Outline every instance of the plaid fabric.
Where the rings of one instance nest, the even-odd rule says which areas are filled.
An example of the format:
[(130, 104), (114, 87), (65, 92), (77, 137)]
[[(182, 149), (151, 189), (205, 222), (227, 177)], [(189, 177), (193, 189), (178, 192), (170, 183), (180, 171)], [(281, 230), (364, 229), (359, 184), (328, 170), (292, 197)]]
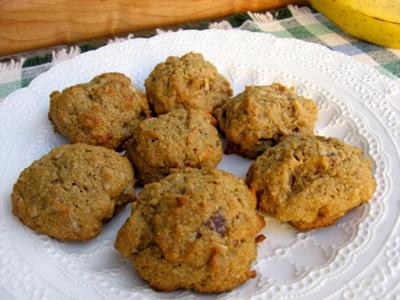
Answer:
[[(223, 21), (216, 23), (199, 22), (196, 29), (216, 28), (229, 30), (235, 27), (245, 30), (270, 33), (278, 37), (288, 37), (321, 44), (331, 49), (348, 55), (361, 62), (371, 65), (381, 72), (400, 83), (400, 49), (389, 49), (355, 39), (342, 31), (323, 16), (307, 7), (298, 8), (292, 6), (278, 10), (272, 13), (268, 12), (263, 14), (257, 13), (240, 14), (228, 17)], [(37, 76), (46, 71), (60, 61), (72, 58), (80, 53), (92, 50), (103, 45), (94, 45), (85, 43), (68, 49), (64, 49), (28, 59), (22, 59), (18, 62), (0, 63), (0, 101), (13, 91), (26, 86)], [(184, 29), (193, 28), (193, 25), (187, 24), (180, 27)], [(122, 39), (116, 39), (110, 42), (117, 42)], [(163, 32), (159, 30), (153, 34)]]
[(263, 22), (263, 15), (251, 14), (254, 21), (246, 23), (241, 28), (257, 31), (267, 32), (279, 37), (286, 37), (295, 38), (310, 42), (318, 43), (327, 47), (332, 50), (346, 54), (363, 63), (373, 66), (382, 73), (396, 80), (400, 83), (400, 49), (389, 49), (359, 40), (342, 31), (335, 25), (322, 15), (318, 13), (313, 13), (307, 8), (293, 8), (290, 10), (294, 16), (285, 19), (269, 22)]

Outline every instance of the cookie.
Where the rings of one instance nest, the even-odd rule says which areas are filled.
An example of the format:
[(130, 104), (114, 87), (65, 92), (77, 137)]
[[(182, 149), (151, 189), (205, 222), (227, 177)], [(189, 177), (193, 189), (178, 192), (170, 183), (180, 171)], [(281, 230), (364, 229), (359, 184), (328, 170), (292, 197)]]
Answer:
[(317, 120), (318, 109), (316, 104), (310, 100), (296, 95), (293, 88), (288, 88), (275, 82), (270, 86), (247, 86), (244, 91), (220, 107), (215, 112), (220, 128), (225, 135), (228, 143), (225, 153), (236, 153), (249, 158), (254, 158), (261, 154), (269, 147), (277, 143), (281, 137), (287, 136), (294, 133), (312, 134)]
[(82, 241), (88, 240), (96, 236), (101, 230), (103, 223), (113, 217), (116, 212), (135, 199), (133, 170), (128, 159), (111, 150), (101, 147), (82, 144), (61, 145), (40, 159), (34, 162), (22, 172), (14, 186), (11, 197), (13, 214), (19, 218), (22, 223), (36, 231), (61, 240)]
[(177, 57), (171, 56), (164, 62), (157, 65), (145, 81), (146, 92), (151, 106), (157, 115), (163, 114), (175, 109), (181, 108), (188, 109), (200, 109), (211, 113), (215, 107), (219, 106), (233, 94), (229, 83), (217, 70), (210, 62), (204, 60), (201, 54), (190, 52), (181, 57)]
[(135, 130), (132, 138), (129, 144), (126, 148), (128, 157), (133, 164), (139, 181), (144, 184), (160, 180), (169, 174), (175, 169), (181, 169), (187, 167), (199, 168), (206, 167), (215, 167), (221, 159), (222, 155), (222, 146), (217, 129), (211, 123), (213, 119), (210, 115), (198, 110), (189, 110), (179, 109), (160, 116), (157, 118), (150, 118), (141, 122)]
[(57, 91), (52, 92), (50, 96), (50, 104), (49, 117), (55, 127), (56, 131), (67, 137), (73, 143), (83, 143), (102, 146), (112, 149), (120, 149), (122, 145), (131, 135), (137, 121), (151, 116), (147, 100), (143, 92), (133, 86), (130, 79), (121, 73), (105, 73), (96, 77), (88, 83), (75, 85), (65, 89), (61, 93)]
[(262, 229), (265, 223), (263, 218), (256, 211), (256, 199), (242, 180), (224, 171), (213, 169), (186, 169), (181, 172), (172, 174), (160, 181), (146, 185), (141, 192), (132, 209), (132, 214), (119, 231), (115, 244), (116, 249), (132, 262), (140, 276), (150, 284), (155, 290), (170, 291), (178, 289), (191, 289), (199, 292), (210, 293), (227, 291), (255, 276), (255, 271), (251, 270), (251, 263), (256, 257), (256, 236), (258, 231)]
[(284, 222), (288, 222), (300, 230), (308, 230), (328, 226), (334, 224), (338, 218), (344, 215), (350, 210), (368, 201), (372, 196), (376, 187), (376, 183), (372, 173), (372, 161), (365, 156), (360, 149), (340, 141), (335, 138), (328, 138), (320, 136), (308, 136), (295, 135), (284, 138), (277, 146), (268, 148), (255, 162), (248, 171), (248, 184), (257, 195), (260, 209)]

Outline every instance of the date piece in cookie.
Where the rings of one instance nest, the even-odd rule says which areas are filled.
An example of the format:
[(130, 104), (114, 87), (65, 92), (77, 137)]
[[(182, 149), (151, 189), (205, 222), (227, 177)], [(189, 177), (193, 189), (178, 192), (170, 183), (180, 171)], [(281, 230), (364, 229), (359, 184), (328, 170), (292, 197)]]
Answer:
[(36, 231), (61, 240), (81, 241), (88, 240), (96, 236), (101, 230), (103, 223), (113, 217), (116, 212), (135, 199), (134, 186), (134, 176), (132, 167), (128, 159), (121, 156), (114, 151), (101, 147), (83, 144), (61, 145), (40, 159), (35, 161), (21, 173), (15, 185), (11, 196), (13, 213), (19, 218), (21, 222)]
[(179, 173), (172, 174), (160, 181), (146, 185), (139, 195), (138, 200), (133, 207), (131, 215), (119, 232), (115, 244), (118, 251), (132, 262), (141, 277), (149, 283), (155, 290), (170, 291), (178, 289), (190, 289), (205, 293), (221, 292), (229, 290), (256, 276), (250, 265), (256, 259), (256, 234), (264, 227), (265, 221), (256, 211), (256, 199), (242, 180), (224, 171), (213, 169), (187, 169)]
[(222, 156), (222, 144), (217, 130), (212, 124), (213, 119), (211, 115), (202, 111), (196, 110), (189, 110), (179, 109), (160, 116), (157, 118), (150, 118), (141, 122), (134, 131), (133, 137), (126, 148), (128, 156), (134, 166), (137, 176), (142, 184), (153, 182), (161, 179), (170, 174), (173, 169), (182, 169), (186, 167), (199, 168), (205, 167), (212, 168), (218, 164)]
[(61, 92), (57, 91), (52, 92), (50, 96), (50, 104), (49, 117), (55, 127), (56, 131), (67, 137), (73, 143), (83, 143), (102, 146), (112, 149), (120, 149), (122, 145), (132, 134), (133, 129), (136, 125), (137, 121), (144, 119), (150, 116), (150, 112), (147, 100), (143, 92), (131, 85), (131, 79), (120, 73), (105, 73), (96, 77), (88, 83), (80, 84), (69, 87), (65, 89)]
[(247, 86), (244, 92), (241, 93), (227, 102), (214, 112), (219, 122), (219, 126), (225, 135), (228, 143), (225, 153), (236, 153), (249, 158), (254, 158), (263, 153), (268, 147), (277, 143), (281, 137), (287, 136), (294, 133), (312, 134), (317, 120), (318, 109), (316, 104), (310, 100), (296, 95), (293, 88), (288, 88), (275, 82), (270, 86)]
[(251, 189), (256, 192), (261, 210), (284, 222), (288, 222), (300, 230), (308, 230), (328, 226), (334, 224), (338, 218), (344, 215), (350, 210), (368, 201), (372, 196), (376, 187), (376, 182), (372, 174), (372, 161), (365, 156), (360, 149), (342, 142), (335, 138), (328, 138), (320, 136), (306, 136), (294, 135), (283, 139), (280, 143), (273, 147), (268, 148), (255, 162), (248, 171), (248, 183)]

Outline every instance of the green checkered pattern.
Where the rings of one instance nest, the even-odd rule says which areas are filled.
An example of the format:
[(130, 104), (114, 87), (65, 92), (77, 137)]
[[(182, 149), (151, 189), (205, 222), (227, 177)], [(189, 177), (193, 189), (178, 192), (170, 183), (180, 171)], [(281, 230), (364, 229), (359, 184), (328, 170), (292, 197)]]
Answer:
[(241, 27), (244, 29), (270, 33), (278, 37), (295, 38), (310, 42), (317, 43), (325, 46), (332, 50), (346, 54), (363, 63), (373, 66), (382, 73), (396, 80), (400, 83), (400, 49), (392, 49), (386, 48), (362, 41), (350, 36), (344, 32), (319, 13), (312, 13), (311, 11), (307, 13), (298, 12), (291, 17), (267, 23), (255, 22), (249, 22)]
[[(350, 36), (342, 31), (323, 16), (307, 7), (300, 8), (292, 7), (278, 10), (272, 13), (260, 14), (255, 13), (241, 14), (228, 17), (223, 21), (216, 23), (201, 22), (196, 25), (190, 24), (181, 25), (181, 29), (194, 28), (198, 29), (215, 28), (231, 29), (235, 27), (244, 30), (271, 33), (277, 37), (288, 38), (294, 38), (310, 42), (321, 44), (335, 51), (341, 52), (352, 57), (361, 62), (372, 66), (381, 72), (400, 83), (400, 49), (389, 49), (358, 40)], [(25, 60), (18, 66), (11, 66), (3, 67), (0, 63), (0, 101), (13, 91), (26, 86), (31, 82), (33, 78), (46, 71), (59, 61), (51, 52), (47, 54)], [(88, 43), (79, 45), (75, 52), (81, 53), (95, 49), (101, 45), (95, 45)]]

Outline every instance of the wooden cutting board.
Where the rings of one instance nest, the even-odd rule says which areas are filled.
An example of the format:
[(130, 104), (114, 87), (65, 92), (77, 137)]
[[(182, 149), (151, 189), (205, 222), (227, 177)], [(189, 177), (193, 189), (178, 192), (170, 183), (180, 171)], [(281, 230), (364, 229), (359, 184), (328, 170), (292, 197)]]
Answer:
[(147, 0), (130, 1), (125, 0), (0, 0), (0, 55), (8, 54), (56, 45), (86, 40), (94, 38), (183, 23), (196, 20), (211, 19), (239, 12), (256, 11), (279, 7), (289, 4), (304, 4), (305, 0), (190, 0), (159, 0), (155, 1)]

